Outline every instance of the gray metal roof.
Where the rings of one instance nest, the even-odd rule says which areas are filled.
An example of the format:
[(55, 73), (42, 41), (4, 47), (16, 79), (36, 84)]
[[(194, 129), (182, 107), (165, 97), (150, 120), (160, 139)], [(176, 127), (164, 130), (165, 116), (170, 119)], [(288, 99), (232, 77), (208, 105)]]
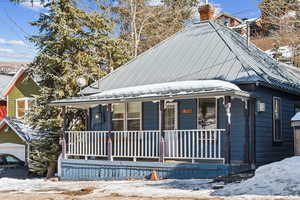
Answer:
[(179, 81), (194, 80), (210, 80), (212, 79), (223, 80), (235, 83), (262, 82), (276, 88), (281, 88), (293, 92), (300, 93), (300, 86), (297, 77), (279, 63), (257, 48), (252, 43), (248, 49), (246, 39), (232, 30), (224, 26), (208, 21), (190, 26), (145, 52), (121, 67), (99, 80), (100, 89), (97, 81), (81, 92), (86, 95), (98, 93), (107, 90), (149, 84)]
[(0, 73), (0, 100), (5, 100), (4, 91), (4, 90), (7, 86), (13, 77), (13, 75), (9, 74), (4, 74)]

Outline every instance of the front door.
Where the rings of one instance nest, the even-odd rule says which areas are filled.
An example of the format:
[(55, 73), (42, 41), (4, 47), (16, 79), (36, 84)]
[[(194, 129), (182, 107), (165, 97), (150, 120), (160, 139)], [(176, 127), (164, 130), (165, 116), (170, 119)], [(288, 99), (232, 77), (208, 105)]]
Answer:
[(177, 107), (177, 103), (166, 103), (165, 110), (165, 130), (177, 130), (178, 128), (178, 120)]

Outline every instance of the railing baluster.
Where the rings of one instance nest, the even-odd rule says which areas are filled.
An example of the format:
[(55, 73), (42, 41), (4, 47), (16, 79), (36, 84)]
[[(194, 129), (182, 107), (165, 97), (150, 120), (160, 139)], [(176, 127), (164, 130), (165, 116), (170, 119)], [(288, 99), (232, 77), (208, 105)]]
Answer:
[(191, 132), (189, 131), (187, 131), (188, 137), (188, 147), (187, 145), (188, 149), (188, 156), (186, 156), (190, 158), (191, 156)]
[(213, 132), (214, 146), (214, 151), (213, 158), (217, 158), (216, 155), (216, 149), (217, 143), (216, 145), (217, 138), (217, 134), (215, 130)]
[(218, 158), (221, 158), (221, 131), (218, 131)]
[(195, 136), (195, 131), (191, 131), (192, 137), (192, 155), (191, 155), (194, 160), (195, 156), (195, 145), (194, 147), (195, 143), (195, 140), (194, 142)]
[(209, 154), (211, 159), (212, 157), (212, 135), (213, 137), (212, 132), (210, 129), (209, 133), (210, 137), (209, 135), (210, 139), (209, 137), (210, 147), (210, 153)]

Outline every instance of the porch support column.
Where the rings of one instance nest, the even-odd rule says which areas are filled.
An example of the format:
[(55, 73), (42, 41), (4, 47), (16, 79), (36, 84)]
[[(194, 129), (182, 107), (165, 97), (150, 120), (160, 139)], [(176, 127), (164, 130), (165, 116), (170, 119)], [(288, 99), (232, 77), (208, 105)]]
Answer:
[(85, 111), (85, 127), (86, 131), (89, 131), (90, 129), (90, 110), (88, 107)]
[(231, 137), (230, 139), (231, 133), (231, 97), (229, 96), (225, 96), (225, 101), (224, 103), (226, 115), (225, 118), (225, 131), (224, 146), (225, 160), (225, 164), (231, 164)]
[(249, 114), (250, 114), (249, 110), (250, 106), (250, 100), (246, 100), (244, 101), (245, 105), (244, 107), (245, 125), (245, 137), (244, 154), (244, 162), (249, 164), (250, 162), (250, 134), (249, 136), (250, 130), (250, 120)]
[(112, 104), (108, 104), (107, 106), (107, 110), (108, 126), (107, 124), (108, 133), (107, 137), (108, 137), (107, 147), (107, 151), (108, 159), (109, 161), (113, 161), (112, 150)]
[(61, 115), (61, 116), (63, 119), (62, 129), (61, 142), (60, 141), (62, 148), (62, 158), (65, 159), (67, 158), (66, 153), (67, 149), (66, 144), (67, 137), (66, 133), (67, 127), (66, 110), (66, 106), (62, 106)]
[(256, 162), (256, 129), (255, 131), (256, 123), (256, 100), (255, 98), (251, 98), (249, 101), (249, 134), (250, 146), (249, 150), (250, 152), (249, 159), (251, 164), (253, 168), (255, 168)]
[(160, 132), (160, 145), (159, 158), (159, 162), (164, 162), (165, 150), (165, 135), (164, 131), (165, 127), (165, 113), (164, 104), (165, 104), (164, 100), (160, 100), (159, 102), (159, 106), (160, 112), (159, 111), (160, 117), (160, 126), (159, 124)]

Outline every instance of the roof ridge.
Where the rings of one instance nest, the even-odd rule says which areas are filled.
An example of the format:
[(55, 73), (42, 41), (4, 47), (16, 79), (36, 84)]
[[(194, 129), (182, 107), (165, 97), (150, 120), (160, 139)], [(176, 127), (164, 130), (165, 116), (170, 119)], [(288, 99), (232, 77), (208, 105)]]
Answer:
[[(236, 53), (230, 46), (224, 37), (220, 34), (218, 30), (211, 21), (210, 24), (221, 39), (225, 44), (230, 51), (232, 52), (243, 68), (250, 78), (251, 76), (241, 60), (241, 59)], [(232, 31), (232, 30), (226, 27), (221, 25), (222, 24), (218, 24), (218, 26), (223, 27), (221, 28), (227, 29), (231, 31)], [(265, 78), (261, 77), (252, 67), (250, 68), (260, 77), (264, 79)]]
[[(295, 78), (291, 72), (280, 67), (281, 63), (273, 58), (269, 56), (263, 51), (256, 46), (256, 45), (251, 42), (250, 41), (249, 49), (247, 53), (256, 61), (258, 60), (254, 58), (259, 58), (266, 62), (274, 67), (275, 67), (281, 71), (282, 72), (277, 71), (278, 75), (283, 77), (286, 81), (282, 81), (278, 80), (282, 83), (290, 85), (295, 85), (295, 80), (292, 78)], [(272, 84), (270, 80), (268, 80), (271, 79), (275, 80), (279, 79), (271, 75), (270, 76), (267, 70), (261, 68), (260, 66), (256, 66), (262, 73), (266, 74), (270, 78), (267, 79), (250, 65), (245, 62), (260, 78), (261, 78), (267, 82), (268, 84)], [(233, 30), (219, 24), (223, 29), (224, 30), (230, 33), (235, 38), (231, 39), (236, 43), (238, 39), (244, 40), (246, 39)], [(238, 54), (236, 54), (233, 50), (233, 53), (238, 57), (239, 62), (241, 62), (240, 60), (243, 60), (243, 58), (240, 58)], [(259, 52), (256, 55), (259, 57), (254, 56), (255, 51)], [(241, 45), (246, 45), (240, 41)], [(298, 82), (296, 84), (299, 86)], [(281, 73), (285, 73), (285, 75), (283, 74)], [(291, 77), (288, 76), (293, 76)]]

